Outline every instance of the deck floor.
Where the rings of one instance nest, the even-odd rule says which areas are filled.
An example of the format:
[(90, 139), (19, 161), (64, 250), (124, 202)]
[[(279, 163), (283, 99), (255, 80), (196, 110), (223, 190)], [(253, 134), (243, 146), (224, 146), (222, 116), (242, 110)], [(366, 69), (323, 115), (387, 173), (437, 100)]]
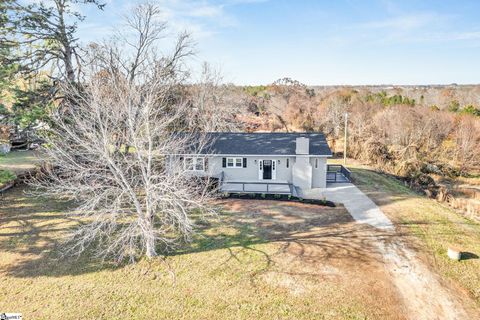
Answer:
[(342, 173), (338, 172), (327, 172), (327, 183), (335, 182), (340, 183), (345, 183), (350, 182)]

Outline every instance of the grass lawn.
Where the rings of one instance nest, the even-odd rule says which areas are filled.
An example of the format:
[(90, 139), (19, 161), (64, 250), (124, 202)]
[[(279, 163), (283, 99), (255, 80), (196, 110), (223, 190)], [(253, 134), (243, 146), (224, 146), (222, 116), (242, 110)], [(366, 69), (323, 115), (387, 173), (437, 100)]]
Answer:
[(30, 170), (34, 169), (36, 165), (40, 160), (38, 157), (36, 151), (13, 151), (5, 155), (0, 156), (0, 170), (8, 170), (13, 172), (18, 175)]
[[(77, 259), (61, 258), (62, 238), (77, 223), (64, 215), (68, 210), (68, 203), (55, 199), (36, 198), (25, 193), (26, 189), (16, 187), (0, 196), (0, 284), (4, 290), (0, 300), (0, 312), (22, 312), (25, 319), (125, 319), (356, 319), (405, 319), (405, 308), (385, 267), (382, 255), (376, 251), (375, 229), (355, 222), (342, 206), (332, 208), (306, 204), (258, 200), (223, 200), (216, 203), (224, 209), (219, 217), (198, 222), (199, 232), (192, 242), (164, 259), (143, 260), (133, 265), (112, 265), (84, 255)], [(480, 260), (473, 255), (480, 253), (480, 225), (429, 199), (416, 195), (396, 180), (360, 166), (354, 166), (352, 170), (355, 181), (362, 190), (367, 193), (398, 226), (400, 232), (395, 235), (414, 245), (420, 255), (445, 278), (468, 291), (480, 306)], [(449, 244), (459, 245), (471, 253), (470, 259), (454, 262), (446, 258), (445, 251)]]
[[(444, 205), (423, 196), (418, 195), (406, 187), (399, 181), (386, 175), (380, 174), (364, 166), (358, 165), (348, 165), (352, 171), (354, 180), (358, 187), (373, 199), (381, 208), (389, 218), (395, 222), (401, 233), (407, 235), (411, 243), (416, 246), (420, 254), (437, 272), (467, 291), (475, 300), (480, 307), (480, 246), (480, 224), (465, 217)], [(460, 247), (468, 253), (464, 255), (464, 260), (457, 262), (450, 260), (445, 253), (449, 245)]]
[(16, 188), (4, 194), (0, 201), (0, 283), (4, 293), (0, 297), (0, 311), (22, 312), (25, 319), (164, 319), (403, 319), (401, 305), (383, 265), (381, 256), (373, 251), (371, 228), (355, 223), (343, 207), (330, 208), (304, 204), (269, 201), (227, 200), (217, 203), (224, 208), (223, 214), (212, 220), (199, 223), (200, 231), (191, 245), (187, 245), (165, 259), (143, 260), (136, 264), (117, 266), (103, 263), (84, 255), (78, 260), (60, 257), (61, 241), (67, 231), (76, 223), (63, 215), (69, 204), (58, 200), (34, 198), (24, 193), (24, 189)]
[(11, 181), (15, 180), (16, 176), (12, 171), (8, 170), (0, 170), (0, 188), (5, 184)]

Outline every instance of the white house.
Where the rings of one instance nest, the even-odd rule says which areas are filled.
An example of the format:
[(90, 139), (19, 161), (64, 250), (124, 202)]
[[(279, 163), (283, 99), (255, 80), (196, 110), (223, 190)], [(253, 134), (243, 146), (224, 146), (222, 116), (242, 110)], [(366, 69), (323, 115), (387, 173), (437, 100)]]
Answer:
[(222, 192), (255, 193), (264, 193), (297, 194), (298, 189), (307, 190), (314, 188), (325, 188), (327, 183), (327, 158), (331, 157), (332, 153), (323, 134), (319, 133), (229, 133), (208, 133), (207, 137), (210, 143), (198, 153), (194, 155), (184, 154), (181, 158), (184, 162), (185, 168), (195, 174), (219, 178), (221, 183), (220, 188)]

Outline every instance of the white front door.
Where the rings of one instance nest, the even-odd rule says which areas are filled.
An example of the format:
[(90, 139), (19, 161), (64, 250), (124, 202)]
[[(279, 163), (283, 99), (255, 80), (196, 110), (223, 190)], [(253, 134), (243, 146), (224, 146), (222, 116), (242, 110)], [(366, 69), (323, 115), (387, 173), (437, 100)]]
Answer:
[(259, 180), (275, 180), (276, 178), (276, 169), (277, 165), (276, 160), (261, 160), (263, 159), (259, 160), (259, 175), (258, 173)]

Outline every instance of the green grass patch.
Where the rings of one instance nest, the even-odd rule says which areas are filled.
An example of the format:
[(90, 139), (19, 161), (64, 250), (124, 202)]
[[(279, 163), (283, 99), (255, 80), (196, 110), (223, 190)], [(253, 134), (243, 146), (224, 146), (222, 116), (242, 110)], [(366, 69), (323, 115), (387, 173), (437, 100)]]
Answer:
[(0, 170), (9, 170), (17, 174), (20, 174), (28, 171), (35, 170), (36, 166), (41, 160), (37, 154), (33, 151), (13, 151), (1, 157), (0, 158)]
[(16, 179), (16, 174), (9, 170), (0, 170), (0, 185), (8, 183)]

